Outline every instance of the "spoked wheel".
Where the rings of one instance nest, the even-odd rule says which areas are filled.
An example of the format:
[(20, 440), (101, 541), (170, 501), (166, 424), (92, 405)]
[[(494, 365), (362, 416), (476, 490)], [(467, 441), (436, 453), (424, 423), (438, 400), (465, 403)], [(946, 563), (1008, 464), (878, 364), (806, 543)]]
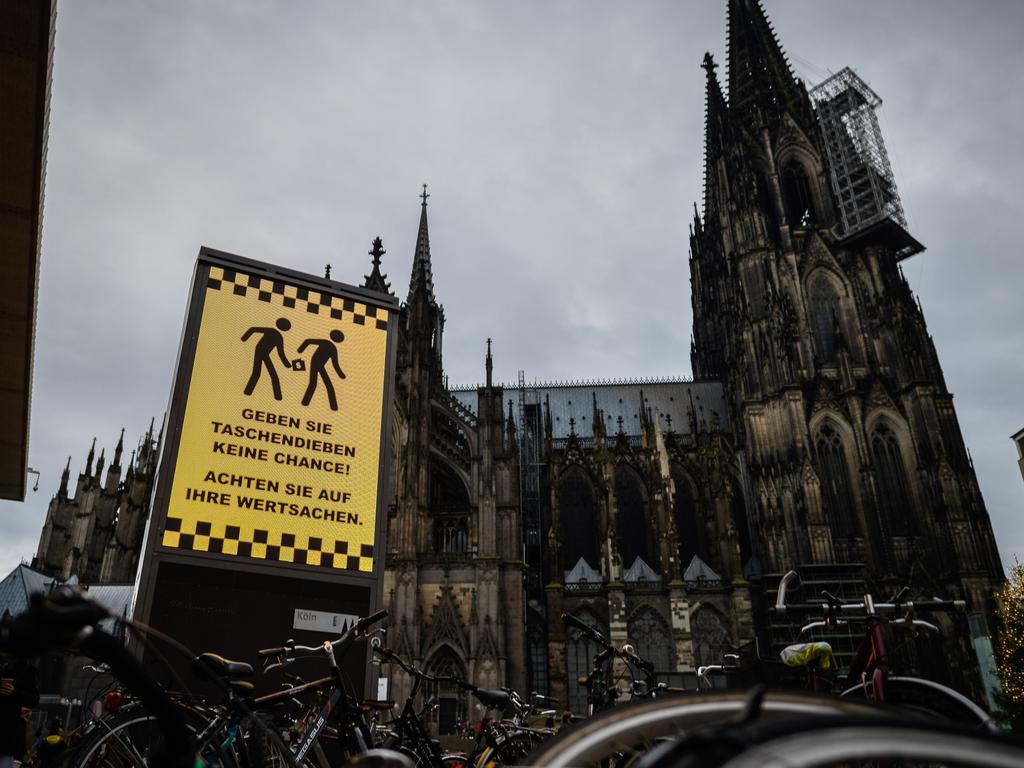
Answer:
[[(558, 768), (572, 766), (630, 765), (661, 741), (680, 737), (694, 730), (736, 718), (750, 706), (750, 696), (745, 692), (722, 692), (717, 693), (686, 695), (644, 701), (614, 708), (562, 730), (558, 735), (543, 744), (530, 755), (526, 764)], [(786, 692), (768, 692), (760, 703), (759, 717), (794, 717), (816, 715), (871, 715), (878, 712), (874, 706), (865, 702)]]

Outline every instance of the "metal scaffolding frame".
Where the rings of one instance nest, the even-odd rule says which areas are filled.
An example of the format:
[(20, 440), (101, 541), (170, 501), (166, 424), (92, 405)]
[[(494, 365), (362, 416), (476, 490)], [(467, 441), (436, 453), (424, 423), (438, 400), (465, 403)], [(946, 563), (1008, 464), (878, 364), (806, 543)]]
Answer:
[(845, 239), (888, 218), (905, 230), (907, 225), (876, 114), (883, 100), (847, 66), (809, 91), (824, 141), (832, 185), (840, 215), (839, 236)]
[(519, 402), (519, 412), (518, 416), (520, 503), (522, 513), (524, 560), (527, 570), (527, 589), (542, 589), (540, 568), (542, 564), (541, 495), (541, 476), (543, 433), (543, 423), (538, 389), (526, 387), (524, 371), (519, 371), (518, 378)]
[[(526, 386), (524, 370), (518, 373), (518, 400), (519, 497), (522, 523), (524, 580), (527, 602), (526, 612), (529, 680), (531, 689), (546, 693), (548, 686), (546, 647), (547, 628), (543, 576), (543, 506), (542, 485), (544, 425), (538, 388)], [(545, 638), (541, 649), (540, 638)]]

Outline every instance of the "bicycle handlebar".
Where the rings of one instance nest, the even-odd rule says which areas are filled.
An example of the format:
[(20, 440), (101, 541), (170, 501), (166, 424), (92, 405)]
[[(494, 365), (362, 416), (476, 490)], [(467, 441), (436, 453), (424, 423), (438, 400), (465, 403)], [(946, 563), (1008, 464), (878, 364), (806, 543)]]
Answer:
[(312, 653), (326, 652), (330, 655), (337, 653), (344, 654), (366, 629), (378, 623), (387, 617), (389, 613), (385, 608), (365, 617), (359, 618), (348, 627), (336, 640), (326, 642), (316, 647), (297, 645), (290, 639), (284, 646), (264, 649), (257, 651), (258, 656), (268, 660), (277, 657), (285, 657), (288, 661), (295, 652)]
[(834, 613), (844, 615), (863, 613), (865, 615), (896, 615), (904, 612), (911, 613), (916, 611), (935, 612), (952, 612), (965, 610), (966, 602), (962, 600), (932, 600), (930, 601), (907, 601), (899, 603), (872, 603), (870, 607), (864, 602), (855, 603), (835, 604), (826, 602), (814, 603), (805, 603), (776, 606), (775, 610), (784, 613), (791, 613), (795, 614), (821, 612), (828, 614)]
[(603, 635), (592, 627), (573, 615), (566, 613), (562, 613), (561, 618), (562, 622), (567, 625), (576, 629), (588, 637), (606, 648), (613, 648), (608, 642)]

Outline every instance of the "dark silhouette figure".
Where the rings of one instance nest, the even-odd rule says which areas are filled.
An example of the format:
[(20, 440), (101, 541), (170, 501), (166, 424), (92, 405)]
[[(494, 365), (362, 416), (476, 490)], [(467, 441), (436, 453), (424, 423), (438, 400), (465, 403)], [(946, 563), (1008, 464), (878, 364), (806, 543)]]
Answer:
[(271, 381), (275, 400), (282, 400), (282, 395), (279, 378), (270, 355), (276, 351), (286, 369), (291, 368), (292, 364), (285, 356), (282, 331), (288, 331), (292, 326), (286, 318), (280, 318), (275, 322), (276, 328), (264, 327), (250, 327), (240, 339), (244, 342), (255, 333), (261, 335), (255, 347), (252, 373), (244, 391), (244, 395), (251, 396), (261, 377), (263, 368), (266, 368)]
[(337, 410), (337, 402), (334, 387), (328, 375), (327, 366), (329, 362), (341, 379), (347, 378), (345, 374), (340, 368), (336, 344), (344, 340), (344, 334), (339, 330), (331, 330), (330, 335), (330, 340), (318, 339), (308, 339), (302, 342), (297, 351), (299, 355), (309, 346), (315, 346), (309, 369), (309, 383), (302, 401), (303, 406), (309, 405), (316, 390), (319, 378), (323, 381), (331, 410)]

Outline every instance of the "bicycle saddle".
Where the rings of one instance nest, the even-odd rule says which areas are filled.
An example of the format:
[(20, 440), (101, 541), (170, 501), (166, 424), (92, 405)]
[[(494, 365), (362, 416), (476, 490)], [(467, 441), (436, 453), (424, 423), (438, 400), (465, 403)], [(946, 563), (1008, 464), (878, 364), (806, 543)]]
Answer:
[(503, 708), (508, 702), (510, 698), (509, 692), (502, 690), (492, 690), (477, 689), (473, 693), (476, 698), (486, 707), (491, 708)]
[(193, 663), (193, 670), (201, 679), (208, 679), (211, 673), (223, 678), (241, 678), (254, 676), (254, 669), (249, 663), (230, 660), (213, 653), (201, 653)]

